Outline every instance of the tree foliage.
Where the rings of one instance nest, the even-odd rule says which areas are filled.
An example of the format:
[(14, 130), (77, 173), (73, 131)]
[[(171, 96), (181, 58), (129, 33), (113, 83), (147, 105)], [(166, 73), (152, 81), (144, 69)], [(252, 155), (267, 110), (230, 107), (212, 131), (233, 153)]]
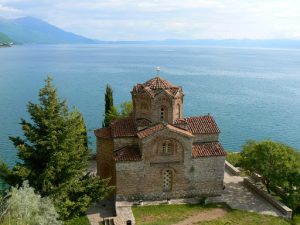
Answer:
[(111, 120), (110, 121), (109, 115), (110, 113), (113, 109), (114, 104), (113, 101), (113, 91), (110, 85), (108, 84), (106, 85), (105, 100), (105, 111), (104, 116), (103, 127), (108, 127)]
[(27, 109), (30, 115), (31, 121), (20, 120), (25, 138), (15, 137), (10, 137), (18, 151), (18, 157), (21, 159), (11, 171), (3, 162), (0, 168), (0, 177), (6, 182), (11, 185), (20, 185), (23, 181), (28, 180), (29, 184), (44, 197), (49, 195), (53, 200), (57, 211), (63, 219), (72, 217), (84, 212), (90, 204), (92, 202), (104, 197), (111, 189), (108, 185), (108, 181), (91, 175), (86, 172), (90, 157), (90, 151), (87, 146), (87, 141), (85, 125), (81, 113), (77, 110), (69, 111), (66, 101), (62, 101), (58, 98), (56, 90), (52, 84), (52, 80), (48, 76), (45, 87), (40, 90), (39, 95), (39, 104), (29, 103)]
[(300, 203), (300, 162), (299, 153), (292, 148), (284, 144), (276, 142), (270, 141), (254, 142), (256, 141), (248, 141), (243, 147), (241, 154), (242, 157), (241, 162), (241, 166), (245, 169), (251, 172), (256, 172), (262, 176), (262, 181), (266, 187), (268, 192), (274, 191), (282, 198), (287, 205), (295, 210)]
[(105, 98), (105, 107), (104, 120), (102, 123), (102, 127), (108, 127), (112, 121), (116, 119), (123, 118), (127, 117), (131, 115), (133, 111), (133, 106), (132, 101), (126, 101), (120, 104), (120, 113), (117, 108), (114, 104), (113, 97), (113, 91), (110, 85), (108, 83), (106, 87)]
[(35, 224), (44, 225), (49, 225), (47, 224), (55, 225), (59, 225), (63, 223), (58, 220), (58, 214), (55, 210), (54, 206), (50, 198), (43, 198), (39, 195), (35, 193), (33, 188), (29, 186), (26, 180), (20, 188), (13, 187), (9, 193), (9, 197), (6, 203), (6, 208), (3, 215), (1, 224), (8, 224), (31, 225), (37, 225)]
[(113, 106), (112, 108), (107, 115), (107, 116), (109, 123), (113, 121), (114, 120), (124, 118), (131, 116), (133, 110), (133, 106), (131, 101), (127, 101), (120, 104), (121, 111), (119, 112), (116, 106)]
[(133, 106), (132, 101), (126, 101), (120, 104), (121, 111), (120, 114), (120, 117), (125, 118), (123, 117), (127, 117), (131, 115), (133, 111)]

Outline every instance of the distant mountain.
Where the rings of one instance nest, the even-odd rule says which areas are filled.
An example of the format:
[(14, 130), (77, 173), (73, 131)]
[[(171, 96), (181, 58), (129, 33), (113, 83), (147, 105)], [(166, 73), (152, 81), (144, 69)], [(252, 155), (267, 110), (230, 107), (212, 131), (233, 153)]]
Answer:
[(13, 40), (5, 34), (1, 32), (0, 33), (0, 45), (5, 44), (9, 44), (13, 43)]
[(199, 39), (191, 40), (169, 39), (164, 40), (159, 40), (137, 41), (117, 41), (105, 42), (111, 44), (128, 44), (128, 45), (132, 44), (136, 45), (140, 44), (145, 45), (180, 45), (185, 46), (183, 45), (205, 46), (228, 47), (234, 47), (257, 48), (291, 48), (300, 49), (300, 40), (282, 39)]
[(11, 20), (0, 18), (0, 31), (8, 36), (12, 39), (17, 43), (22, 44), (32, 43), (41, 44), (68, 44), (89, 43), (98, 43), (98, 41), (86, 38), (82, 36), (69, 32), (67, 32), (59, 28), (41, 20), (36, 18), (28, 17), (25, 17)]
[(25, 17), (12, 20), (5, 19), (0, 17), (0, 35), (0, 42), (1, 38), (13, 40), (14, 43), (21, 44), (33, 43), (38, 44), (80, 44), (78, 43), (87, 44), (117, 44), (124, 45), (122, 44), (131, 45), (184, 45), (207, 46), (230, 47), (240, 47), (255, 48), (259, 47), (264, 48), (291, 48), (300, 49), (300, 40), (276, 39), (255, 40), (253, 39), (243, 39), (239, 40), (235, 39), (225, 39), (221, 40), (217, 39), (205, 39), (183, 40), (176, 39), (156, 40), (134, 41), (102, 41), (94, 40), (69, 32), (67, 32), (57, 27), (39, 19), (30, 17)]

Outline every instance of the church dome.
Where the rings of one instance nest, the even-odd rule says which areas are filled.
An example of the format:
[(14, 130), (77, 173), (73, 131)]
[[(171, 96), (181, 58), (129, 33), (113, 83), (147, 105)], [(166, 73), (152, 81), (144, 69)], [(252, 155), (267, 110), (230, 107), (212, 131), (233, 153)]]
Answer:
[(143, 84), (146, 87), (148, 87), (153, 90), (162, 89), (167, 89), (171, 88), (176, 87), (176, 86), (172, 84), (168, 81), (163, 79), (164, 78), (159, 77), (155, 77), (147, 81)]

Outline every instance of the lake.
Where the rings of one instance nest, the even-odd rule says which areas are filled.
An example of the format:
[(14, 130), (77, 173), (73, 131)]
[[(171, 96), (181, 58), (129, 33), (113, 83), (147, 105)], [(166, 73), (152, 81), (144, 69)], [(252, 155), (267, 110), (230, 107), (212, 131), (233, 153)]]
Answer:
[(16, 157), (16, 150), (7, 137), (21, 135), (20, 118), (29, 119), (26, 109), (26, 105), (29, 101), (37, 102), (38, 90), (44, 85), (44, 81), (47, 75), (51, 74), (60, 97), (67, 99), (69, 106), (75, 106), (83, 113), (89, 132), (91, 147), (95, 152), (95, 140), (92, 130), (101, 126), (104, 108), (104, 96), (105, 86), (108, 82), (114, 90), (114, 99), (116, 105), (131, 98), (130, 91), (135, 83), (142, 83), (156, 75), (155, 67), (160, 66), (160, 76), (174, 84), (182, 86), (185, 94), (184, 101), (184, 116), (203, 115), (209, 113), (213, 115), (221, 130), (221, 141), (225, 149), (239, 151), (246, 140), (253, 139), (258, 140), (269, 139), (284, 142), (300, 150), (300, 50), (270, 49), (204, 47), (196, 46), (157, 46), (117, 45), (24, 45), (0, 49), (0, 158), (11, 165), (15, 165)]

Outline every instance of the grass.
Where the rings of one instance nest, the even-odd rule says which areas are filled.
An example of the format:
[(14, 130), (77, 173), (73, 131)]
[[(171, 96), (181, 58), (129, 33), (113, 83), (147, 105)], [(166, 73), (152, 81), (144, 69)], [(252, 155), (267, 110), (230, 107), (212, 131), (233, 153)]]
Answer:
[(168, 205), (146, 206), (138, 206), (132, 207), (133, 213), (135, 217), (136, 223), (138, 225), (167, 225), (176, 223), (196, 214), (199, 212), (207, 211), (211, 208), (224, 207), (221, 205), (214, 205), (192, 204), (194, 205), (186, 204), (182, 204), (180, 205)]
[(73, 219), (66, 221), (65, 221), (64, 225), (90, 225), (89, 221), (87, 217), (88, 216), (79, 216), (81, 217), (77, 217)]
[(296, 216), (295, 214), (291, 223), (293, 225), (300, 225), (300, 214), (296, 214)]
[(300, 224), (297, 221), (299, 218), (294, 219), (292, 223), (284, 219), (272, 216), (263, 215), (256, 213), (240, 211), (241, 210), (234, 210), (230, 209), (225, 205), (218, 204), (206, 205), (199, 204), (195, 205), (190, 205), (169, 205), (147, 206), (138, 206), (132, 208), (136, 221), (136, 225), (170, 225), (176, 223), (196, 214), (200, 212), (207, 211), (213, 208), (224, 208), (228, 210), (228, 213), (224, 217), (210, 221), (197, 223), (200, 225), (255, 225), (259, 224), (264, 225), (296, 225)]
[(225, 225), (223, 224), (230, 225), (259, 225), (257, 224), (266, 225), (288, 225), (292, 224), (288, 221), (284, 219), (273, 216), (263, 215), (256, 213), (252, 212), (248, 212), (237, 210), (231, 210), (222, 218), (216, 219), (211, 221), (201, 222), (197, 224), (200, 225)]

